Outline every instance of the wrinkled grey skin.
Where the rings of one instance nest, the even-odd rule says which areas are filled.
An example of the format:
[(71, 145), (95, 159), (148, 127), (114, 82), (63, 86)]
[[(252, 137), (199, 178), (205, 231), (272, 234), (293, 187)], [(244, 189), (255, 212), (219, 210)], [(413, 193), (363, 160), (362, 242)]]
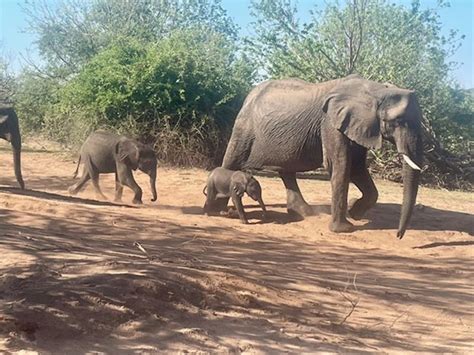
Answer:
[[(226, 207), (229, 198), (232, 198), (233, 203), (237, 210), (242, 224), (249, 224), (242, 204), (242, 198), (245, 192), (254, 200), (258, 202), (262, 210), (262, 218), (265, 219), (266, 209), (262, 197), (262, 191), (259, 182), (250, 174), (239, 171), (234, 171), (219, 167), (211, 172), (208, 178), (207, 183), (203, 191), (207, 198), (203, 209), (205, 214), (213, 214), (223, 211)], [(205, 191), (207, 188), (207, 195)]]
[(133, 190), (135, 194), (133, 199), (133, 203), (142, 204), (142, 190), (133, 177), (132, 170), (138, 169), (150, 176), (150, 185), (153, 197), (150, 201), (156, 201), (157, 197), (156, 186), (156, 177), (157, 161), (155, 153), (151, 147), (125, 137), (110, 132), (100, 131), (91, 133), (82, 146), (75, 174), (76, 177), (81, 160), (84, 164), (82, 176), (78, 182), (69, 188), (69, 192), (73, 195), (78, 193), (89, 179), (91, 179), (97, 194), (101, 198), (106, 199), (100, 189), (98, 182), (100, 173), (115, 173), (116, 186), (115, 197), (115, 201), (120, 202), (122, 197), (123, 185), (127, 186)]
[[(346, 219), (348, 186), (352, 181), (362, 193), (362, 197), (350, 203), (349, 214), (353, 219), (359, 219), (377, 202), (378, 192), (365, 164), (368, 148), (380, 149), (383, 138), (395, 144), (397, 151), (411, 159), (412, 166), (421, 168), (422, 160), (421, 123), (422, 115), (414, 92), (388, 84), (383, 84), (367, 80), (353, 74), (344, 78), (317, 84), (312, 84), (296, 79), (268, 81), (259, 85), (248, 95), (236, 120), (223, 162), (223, 167), (234, 170), (259, 169), (267, 168), (279, 172), (287, 191), (287, 211), (303, 216), (311, 214), (312, 210), (303, 197), (296, 182), (296, 172), (312, 170), (325, 165), (330, 172), (332, 191), (332, 218), (329, 228), (335, 232), (348, 232), (353, 230), (353, 225)], [(403, 237), (412, 213), (416, 198), (420, 171), (414, 169), (404, 162), (403, 172), (404, 194), (398, 233), (399, 239)]]
[(0, 138), (4, 139), (11, 143), (13, 152), (14, 170), (16, 178), (22, 190), (25, 188), (21, 170), (21, 138), (18, 120), (15, 110), (12, 107), (1, 104), (0, 107)]

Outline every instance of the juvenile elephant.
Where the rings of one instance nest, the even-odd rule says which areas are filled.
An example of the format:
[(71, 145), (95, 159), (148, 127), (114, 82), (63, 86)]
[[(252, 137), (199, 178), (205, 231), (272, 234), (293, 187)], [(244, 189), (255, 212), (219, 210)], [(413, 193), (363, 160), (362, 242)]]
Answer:
[(15, 110), (11, 106), (4, 104), (0, 104), (0, 138), (4, 139), (11, 143), (13, 152), (14, 170), (17, 181), (23, 190), (25, 186), (22, 176), (21, 167), (21, 138), (18, 119)]
[(132, 189), (135, 194), (133, 199), (133, 203), (142, 204), (142, 190), (138, 185), (133, 177), (132, 170), (138, 169), (150, 176), (150, 185), (153, 197), (150, 201), (156, 201), (157, 197), (156, 186), (156, 178), (157, 160), (154, 150), (149, 146), (136, 141), (110, 132), (100, 131), (96, 131), (89, 135), (89, 136), (81, 147), (80, 156), (74, 176), (76, 177), (78, 172), (81, 160), (84, 164), (82, 176), (78, 182), (69, 188), (69, 192), (73, 195), (79, 192), (90, 178), (91, 179), (97, 194), (104, 199), (106, 198), (101, 191), (98, 182), (100, 173), (115, 173), (116, 188), (115, 189), (115, 201), (121, 201), (122, 194), (124, 185)]
[(262, 197), (262, 191), (259, 182), (250, 174), (240, 171), (234, 171), (219, 167), (211, 172), (207, 180), (207, 184), (202, 191), (207, 196), (204, 208), (204, 213), (211, 214), (223, 211), (226, 207), (229, 198), (232, 198), (233, 203), (237, 210), (242, 223), (249, 224), (242, 204), (243, 193), (246, 193), (254, 200), (258, 202), (262, 210), (262, 217), (265, 218), (266, 209)]
[(332, 197), (332, 218), (329, 229), (335, 232), (348, 232), (353, 230), (353, 225), (346, 219), (348, 190), (349, 182), (353, 182), (362, 193), (362, 197), (350, 205), (349, 214), (353, 219), (360, 219), (377, 201), (378, 193), (366, 166), (367, 149), (381, 147), (383, 138), (393, 143), (404, 160), (403, 176), (404, 184), (403, 201), (397, 237), (401, 239), (405, 233), (416, 200), (422, 155), (421, 125), (422, 115), (414, 92), (391, 85), (367, 80), (357, 75), (351, 75), (344, 78), (316, 84), (294, 79), (268, 81), (258, 85), (248, 95), (236, 120), (223, 162), (222, 167), (233, 170), (260, 169), (265, 168), (279, 172), (287, 191), (287, 210), (305, 217), (313, 211), (303, 198), (296, 181), (296, 172), (313, 170), (325, 164), (331, 175)]

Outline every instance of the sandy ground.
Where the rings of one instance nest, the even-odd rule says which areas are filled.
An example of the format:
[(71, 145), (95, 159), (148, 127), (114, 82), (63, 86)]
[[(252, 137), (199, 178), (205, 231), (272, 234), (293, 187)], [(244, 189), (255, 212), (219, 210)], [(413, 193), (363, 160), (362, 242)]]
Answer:
[[(205, 199), (201, 191), (208, 173), (201, 170), (159, 168), (159, 202), (151, 204), (146, 175), (137, 172), (136, 177), (144, 192), (144, 206), (138, 207), (96, 200), (91, 185), (76, 197), (69, 197), (67, 187), (73, 183), (74, 160), (64, 154), (41, 152), (24, 152), (23, 171), (28, 190), (23, 192), (16, 188), (10, 151), (0, 151), (0, 351), (34, 350), (45, 354), (171, 352), (253, 353), (368, 352), (443, 352), (472, 353), (474, 349), (474, 284), (473, 255), (474, 203), (472, 194), (421, 188), (412, 225), (401, 242), (395, 238), (402, 191), (400, 185), (377, 181), (380, 194), (379, 203), (364, 220), (356, 222), (357, 232), (339, 235), (328, 232), (330, 193), (329, 181), (300, 179), (300, 186), (306, 198), (319, 213), (302, 221), (292, 221), (286, 213), (284, 187), (278, 178), (259, 177), (270, 217), (262, 223), (257, 205), (246, 199), (251, 225), (241, 225), (238, 219), (202, 216), (201, 208)], [(101, 180), (104, 193), (112, 199), (114, 188), (113, 176), (104, 175)], [(133, 194), (126, 189), (123, 202), (130, 203)]]

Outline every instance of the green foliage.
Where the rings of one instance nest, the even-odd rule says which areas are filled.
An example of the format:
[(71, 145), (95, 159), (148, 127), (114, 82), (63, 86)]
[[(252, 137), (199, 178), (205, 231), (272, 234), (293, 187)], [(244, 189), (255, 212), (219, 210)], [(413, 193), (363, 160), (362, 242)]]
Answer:
[(7, 103), (11, 102), (15, 89), (16, 85), (15, 84), (14, 78), (11, 72), (10, 72), (7, 58), (3, 54), (0, 57), (0, 104)]
[(221, 6), (219, 0), (137, 0), (133, 1), (125, 0), (66, 0), (56, 3), (45, 0), (29, 1), (25, 0), (23, 7), (29, 18), (29, 31), (36, 33), (38, 37), (37, 44), (40, 52), (47, 63), (49, 72), (54, 72), (58, 75), (66, 76), (79, 72), (84, 64), (107, 47), (118, 38), (134, 38), (148, 43), (159, 41), (178, 29), (202, 26), (225, 36), (231, 40), (237, 40), (237, 28)]
[(233, 104), (233, 100), (242, 97), (248, 89), (252, 71), (233, 56), (236, 48), (222, 36), (214, 32), (191, 29), (189, 30), (178, 30), (165, 39), (155, 44), (147, 45), (125, 39), (118, 41), (92, 59), (84, 68), (64, 89), (62, 103), (66, 107), (81, 107), (104, 118), (107, 123), (113, 124), (128, 115), (133, 115), (138, 121), (145, 122), (152, 121), (161, 115), (175, 117), (182, 127), (188, 127), (197, 116), (204, 114), (219, 117), (223, 107)]
[[(203, 32), (201, 27), (174, 31), (166, 38), (154, 44), (145, 44), (138, 40), (126, 38), (119, 39), (91, 59), (78, 74), (60, 89), (58, 102), (54, 104), (49, 118), (45, 123), (48, 133), (65, 142), (82, 141), (83, 135), (76, 135), (76, 131), (87, 132), (99, 127), (109, 127), (128, 132), (162, 144), (157, 137), (175, 140), (175, 144), (198, 145), (197, 141), (206, 148), (197, 161), (203, 164), (205, 153), (212, 158), (219, 152), (213, 151), (216, 145), (222, 144), (244, 97), (250, 88), (250, 82), (253, 72), (243, 58), (235, 58), (236, 49), (234, 44), (224, 36), (209, 29)], [(173, 159), (170, 150), (171, 142), (165, 142), (168, 148), (167, 159)], [(176, 141), (176, 134), (185, 136), (184, 140)], [(221, 137), (215, 140), (219, 132)]]
[(33, 72), (25, 71), (17, 78), (17, 89), (14, 98), (16, 104), (16, 108), (19, 115), (22, 132), (29, 133), (36, 131), (41, 131), (45, 126), (45, 122), (52, 106), (58, 102), (58, 91), (61, 87), (58, 83), (50, 78), (41, 77)]

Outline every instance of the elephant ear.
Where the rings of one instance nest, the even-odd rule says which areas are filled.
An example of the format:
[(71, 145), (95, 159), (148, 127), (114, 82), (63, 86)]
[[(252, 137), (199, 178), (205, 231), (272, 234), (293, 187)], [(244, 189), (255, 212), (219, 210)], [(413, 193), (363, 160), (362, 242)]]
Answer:
[(329, 121), (332, 126), (341, 132), (351, 140), (364, 147), (378, 149), (382, 146), (382, 138), (380, 128), (380, 122), (377, 115), (378, 105), (375, 98), (367, 94), (357, 92), (358, 88), (352, 88), (351, 92), (333, 92), (328, 95), (324, 101), (323, 110), (327, 115)]
[(122, 140), (117, 143), (117, 148), (116, 148), (118, 160), (124, 163), (132, 169), (135, 170), (138, 168), (139, 158), (139, 151), (138, 147), (136, 143), (132, 141), (127, 139), (128, 140)]

